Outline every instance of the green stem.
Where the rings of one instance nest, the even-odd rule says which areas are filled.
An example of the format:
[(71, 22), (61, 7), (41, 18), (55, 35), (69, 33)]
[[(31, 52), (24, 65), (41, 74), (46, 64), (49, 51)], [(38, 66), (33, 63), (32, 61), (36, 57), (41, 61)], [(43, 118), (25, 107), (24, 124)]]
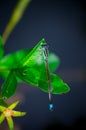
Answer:
[(27, 6), (30, 2), (32, 0), (19, 0), (19, 1), (15, 8), (14, 9), (14, 10), (10, 19), (5, 29), (2, 37), (3, 37), (3, 46), (5, 44), (9, 36), (15, 27), (21, 19)]

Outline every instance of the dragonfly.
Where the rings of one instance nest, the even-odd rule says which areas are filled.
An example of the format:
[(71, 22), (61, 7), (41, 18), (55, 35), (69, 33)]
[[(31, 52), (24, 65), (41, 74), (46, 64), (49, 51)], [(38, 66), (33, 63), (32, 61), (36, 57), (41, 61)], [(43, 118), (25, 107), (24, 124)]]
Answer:
[[(27, 75), (31, 75), (31, 73), (33, 78), (28, 79), (35, 84), (33, 84), (31, 85), (38, 84), (39, 81), (44, 78), (44, 80), (49, 83), (47, 85), (48, 90), (49, 104), (49, 108), (52, 112), (53, 108), (52, 97), (52, 89), (50, 75), (50, 71), (48, 62), (50, 61), (48, 61), (49, 53), (48, 45), (45, 40), (46, 39), (42, 39), (41, 42), (38, 43), (36, 47), (35, 45), (35, 48), (31, 51), (34, 51), (25, 57), (27, 58), (23, 58), (25, 59), (20, 63), (24, 65), (22, 66), (27, 66), (27, 64), (29, 69), (28, 70), (29, 74)], [(32, 73), (32, 69), (34, 70), (33, 75)], [(37, 77), (40, 77), (40, 79), (38, 78), (37, 80)], [(41, 89), (41, 85), (39, 85), (40, 87)], [(26, 73), (25, 71), (24, 75)], [(44, 73), (44, 77), (43, 76)], [(33, 80), (34, 78), (34, 82)], [(43, 82), (42, 84), (44, 84)]]
[(49, 104), (49, 109), (52, 111), (54, 107), (52, 101), (52, 89), (50, 76), (50, 72), (48, 62), (48, 55), (49, 53), (48, 44), (46, 43), (42, 45), (43, 56), (44, 58), (46, 71), (47, 75), (48, 85), (48, 90)]

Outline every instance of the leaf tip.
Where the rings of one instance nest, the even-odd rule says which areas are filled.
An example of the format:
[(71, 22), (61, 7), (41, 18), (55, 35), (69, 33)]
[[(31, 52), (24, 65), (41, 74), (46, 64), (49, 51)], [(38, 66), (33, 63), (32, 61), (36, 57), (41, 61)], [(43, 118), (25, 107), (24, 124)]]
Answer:
[(45, 38), (42, 38), (41, 43), (42, 46), (45, 42), (46, 44), (46, 42)]
[(25, 116), (27, 113), (26, 112), (22, 112), (21, 115), (21, 116)]

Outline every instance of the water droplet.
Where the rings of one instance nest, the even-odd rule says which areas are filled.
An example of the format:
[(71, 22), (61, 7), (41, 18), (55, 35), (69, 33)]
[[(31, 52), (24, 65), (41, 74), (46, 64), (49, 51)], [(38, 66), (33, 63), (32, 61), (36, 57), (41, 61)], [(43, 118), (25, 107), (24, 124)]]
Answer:
[(54, 107), (52, 103), (49, 104), (49, 108), (52, 112), (54, 108)]

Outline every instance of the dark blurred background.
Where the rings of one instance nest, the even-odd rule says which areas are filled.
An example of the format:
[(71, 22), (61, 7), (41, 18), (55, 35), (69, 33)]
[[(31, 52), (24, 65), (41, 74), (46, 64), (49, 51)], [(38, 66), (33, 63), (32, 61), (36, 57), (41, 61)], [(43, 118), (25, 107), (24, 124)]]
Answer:
[[(16, 51), (20, 49), (28, 48), (32, 48), (43, 38), (45, 38), (49, 46), (49, 50), (53, 52), (60, 57), (61, 63), (58, 70), (57, 69), (56, 74), (60, 75), (64, 81), (70, 85), (71, 91), (64, 95), (52, 95), (54, 106), (54, 111), (50, 112), (48, 107), (49, 103), (47, 93), (43, 93), (43, 92), (36, 88), (23, 83), (18, 85), (17, 92), (13, 98), (14, 101), (19, 99), (21, 103), (17, 108), (17, 110), (25, 111), (27, 112), (27, 116), (19, 118), (15, 118), (16, 130), (44, 130), (65, 128), (79, 128), (86, 127), (85, 122), (86, 124), (86, 4), (84, 0), (32, 0), (32, 1), (26, 10), (20, 22), (15, 28), (9, 38), (5, 46), (5, 50), (6, 54)], [(17, 2), (17, 0), (0, 0), (0, 34), (2, 34), (10, 17), (12, 13), (13, 9)], [(7, 130), (7, 125), (0, 126), (0, 130)], [(0, 79), (0, 85), (4, 82)], [(13, 99), (9, 99), (9, 103), (11, 103)]]

